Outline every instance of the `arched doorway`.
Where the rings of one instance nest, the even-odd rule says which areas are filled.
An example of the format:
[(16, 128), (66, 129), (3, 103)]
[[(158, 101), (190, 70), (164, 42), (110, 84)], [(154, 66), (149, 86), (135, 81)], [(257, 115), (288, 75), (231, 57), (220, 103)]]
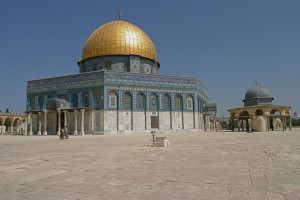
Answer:
[(246, 129), (247, 133), (250, 129), (249, 124), (250, 116), (248, 112), (249, 111), (245, 111), (241, 112), (239, 116), (238, 126), (239, 132), (241, 127), (242, 131), (244, 131), (246, 127)]
[(270, 130), (274, 131), (275, 129), (279, 129), (283, 127), (284, 127), (282, 113), (278, 110), (277, 109), (273, 109), (272, 111), (271, 109), (269, 121), (270, 126)]
[(70, 109), (70, 105), (69, 104), (65, 99), (53, 98), (54, 99), (49, 99), (46, 105), (47, 113), (47, 131), (51, 134), (59, 134), (61, 130), (66, 124), (66, 111)]

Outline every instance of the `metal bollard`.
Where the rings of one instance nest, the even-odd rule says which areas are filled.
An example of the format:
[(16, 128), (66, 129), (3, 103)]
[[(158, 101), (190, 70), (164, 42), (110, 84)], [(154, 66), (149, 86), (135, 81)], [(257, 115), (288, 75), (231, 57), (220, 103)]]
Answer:
[(151, 132), (153, 139), (153, 143), (155, 140), (155, 130), (152, 130)]

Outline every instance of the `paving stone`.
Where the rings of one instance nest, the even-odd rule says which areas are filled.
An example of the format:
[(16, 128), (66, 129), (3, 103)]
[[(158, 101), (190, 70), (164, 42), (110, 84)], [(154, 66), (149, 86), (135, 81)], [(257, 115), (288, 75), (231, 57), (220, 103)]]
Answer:
[(60, 200), (127, 199), (161, 199), (234, 200), (248, 199), (271, 200), (293, 200), (300, 199), (300, 129), (295, 129), (291, 132), (283, 132), (279, 131), (264, 133), (251, 133), (213, 132), (184, 134), (176, 133), (159, 135), (168, 139), (172, 145), (166, 148), (152, 147), (152, 134), (133, 135), (71, 136), (69, 140), (60, 140), (55, 136), (12, 136), (8, 135), (0, 136), (0, 199)]

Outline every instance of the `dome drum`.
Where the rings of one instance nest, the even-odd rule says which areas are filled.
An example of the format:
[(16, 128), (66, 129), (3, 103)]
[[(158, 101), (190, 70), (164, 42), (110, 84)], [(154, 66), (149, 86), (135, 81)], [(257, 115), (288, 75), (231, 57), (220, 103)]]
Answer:
[(138, 56), (130, 55), (132, 56), (118, 55), (113, 55), (111, 56), (100, 56), (88, 59), (85, 60), (79, 63), (80, 73), (85, 73), (85, 72), (109, 70), (109, 71), (126, 72), (138, 73), (147, 74), (156, 74), (158, 70), (158, 68), (157, 63), (156, 63), (152, 60)]

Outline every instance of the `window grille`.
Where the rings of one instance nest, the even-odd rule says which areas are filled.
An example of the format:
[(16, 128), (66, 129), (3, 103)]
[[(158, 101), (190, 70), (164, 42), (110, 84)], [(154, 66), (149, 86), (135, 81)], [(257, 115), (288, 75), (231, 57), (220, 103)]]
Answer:
[(137, 108), (141, 108), (139, 109), (144, 108), (145, 108), (145, 98), (143, 94), (138, 94), (137, 99)]
[(175, 107), (177, 110), (181, 110), (182, 106), (182, 100), (180, 96), (176, 96), (175, 101)]
[(131, 95), (127, 93), (125, 93), (124, 96), (124, 108), (130, 109), (131, 107)]

